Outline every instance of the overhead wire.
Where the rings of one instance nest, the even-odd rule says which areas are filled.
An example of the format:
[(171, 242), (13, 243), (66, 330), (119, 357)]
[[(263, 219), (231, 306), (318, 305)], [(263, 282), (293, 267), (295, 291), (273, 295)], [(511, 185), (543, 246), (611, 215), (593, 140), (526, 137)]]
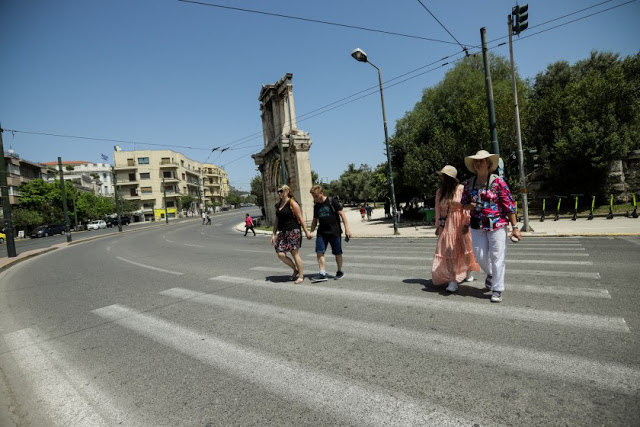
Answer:
[(461, 44), (455, 37), (447, 28), (430, 10), (421, 0), (417, 0), (422, 6), (440, 25), (456, 42), (463, 50), (468, 55), (467, 47)]
[(448, 44), (456, 44), (452, 42), (419, 36), (371, 28), (346, 24), (338, 23), (310, 18), (299, 17), (257, 10), (241, 8), (193, 0), (177, 0), (180, 2), (231, 10), (283, 18), (308, 22), (347, 28), (398, 36), (409, 38), (420, 39), (426, 41)]
[[(149, 143), (116, 139), (81, 136), (9, 129), (3, 129), (10, 132), (66, 138), (132, 144), (176, 148), (182, 148), (194, 150), (210, 150), (207, 160), (212, 153), (223, 146), (212, 149), (207, 148), (167, 144)], [(379, 86), (372, 86), (298, 116), (300, 122), (307, 120), (377, 93)], [(436, 70), (450, 63), (446, 62), (438, 66), (423, 72), (391, 84), (390, 83), (405, 76), (409, 75), (444, 60), (454, 57), (463, 52), (458, 52), (397, 76), (385, 81), (385, 87), (390, 88)], [(623, 3), (575, 19), (519, 38), (521, 40), (600, 14), (637, 1), (638, 0), (629, 0)], [(260, 131), (238, 139), (226, 145), (226, 148), (220, 150), (216, 159), (225, 151), (229, 150), (233, 147), (249, 142), (262, 136), (262, 132)], [(313, 21), (309, 19), (249, 10), (188, 0), (177, 0), (184, 2), (224, 8), (278, 16), (288, 18)], [(531, 27), (535, 28), (585, 11), (615, 0), (607, 0)], [(231, 150), (253, 148), (257, 146), (237, 147)], [(467, 48), (458, 42), (467, 56), (468, 54)], [(490, 41), (491, 44), (506, 37), (502, 37)], [(464, 58), (460, 58), (453, 61), (454, 64)], [(347, 26), (351, 28), (365, 29), (353, 26)], [(240, 159), (240, 158), (225, 164), (227, 165)], [(480, 46), (468, 46), (475, 49)], [(400, 35), (387, 32), (387, 34)], [(322, 24), (327, 22), (318, 21)], [(492, 46), (489, 50), (496, 48)], [(333, 25), (345, 26), (340, 24)]]

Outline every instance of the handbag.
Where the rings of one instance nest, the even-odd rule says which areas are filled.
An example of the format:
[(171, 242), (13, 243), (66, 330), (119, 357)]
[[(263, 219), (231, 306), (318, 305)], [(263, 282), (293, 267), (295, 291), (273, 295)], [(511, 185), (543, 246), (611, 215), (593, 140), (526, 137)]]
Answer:
[(482, 224), (481, 219), (476, 217), (471, 217), (470, 222), (470, 227), (473, 229), (480, 229)]

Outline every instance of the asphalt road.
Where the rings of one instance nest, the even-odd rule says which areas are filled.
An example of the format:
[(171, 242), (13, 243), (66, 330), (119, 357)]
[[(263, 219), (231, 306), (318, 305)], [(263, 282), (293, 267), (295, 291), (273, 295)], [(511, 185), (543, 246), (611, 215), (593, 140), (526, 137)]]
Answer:
[[(74, 245), (24, 261), (0, 274), (0, 390), (11, 421), (19, 425), (73, 426), (354, 425), (408, 425), (627, 426), (640, 424), (640, 327), (638, 273), (639, 238), (532, 238), (509, 246), (505, 302), (493, 305), (482, 291), (484, 274), (452, 296), (432, 286), (429, 279), (435, 239), (354, 239), (345, 244), (345, 279), (297, 286), (287, 281), (291, 272), (278, 260), (266, 235), (244, 237), (230, 228), (243, 220), (243, 211), (215, 216), (210, 227), (196, 220), (119, 234)], [(302, 252), (307, 275), (318, 272), (312, 242), (304, 241)], [(328, 258), (330, 273), (336, 264)]]

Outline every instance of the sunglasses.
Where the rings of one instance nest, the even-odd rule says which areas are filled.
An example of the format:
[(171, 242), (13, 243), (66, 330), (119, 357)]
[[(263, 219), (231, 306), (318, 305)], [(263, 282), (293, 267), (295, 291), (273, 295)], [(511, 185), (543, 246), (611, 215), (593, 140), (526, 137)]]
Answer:
[(278, 189), (277, 192), (279, 194), (283, 193), (283, 190), (282, 189)]

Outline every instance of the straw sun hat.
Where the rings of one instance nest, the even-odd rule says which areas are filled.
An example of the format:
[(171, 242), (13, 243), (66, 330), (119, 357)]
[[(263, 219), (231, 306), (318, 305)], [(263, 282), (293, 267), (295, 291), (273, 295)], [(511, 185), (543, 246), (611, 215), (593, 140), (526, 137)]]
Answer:
[(499, 156), (496, 154), (491, 154), (485, 150), (480, 150), (474, 155), (465, 157), (465, 164), (469, 171), (475, 174), (476, 172), (473, 162), (475, 160), (484, 159), (488, 159), (489, 163), (489, 172), (492, 172), (496, 170), (498, 166), (498, 162)]
[(457, 169), (454, 167), (450, 165), (445, 165), (442, 170), (437, 172), (438, 175), (446, 175), (452, 178), (457, 180)]

